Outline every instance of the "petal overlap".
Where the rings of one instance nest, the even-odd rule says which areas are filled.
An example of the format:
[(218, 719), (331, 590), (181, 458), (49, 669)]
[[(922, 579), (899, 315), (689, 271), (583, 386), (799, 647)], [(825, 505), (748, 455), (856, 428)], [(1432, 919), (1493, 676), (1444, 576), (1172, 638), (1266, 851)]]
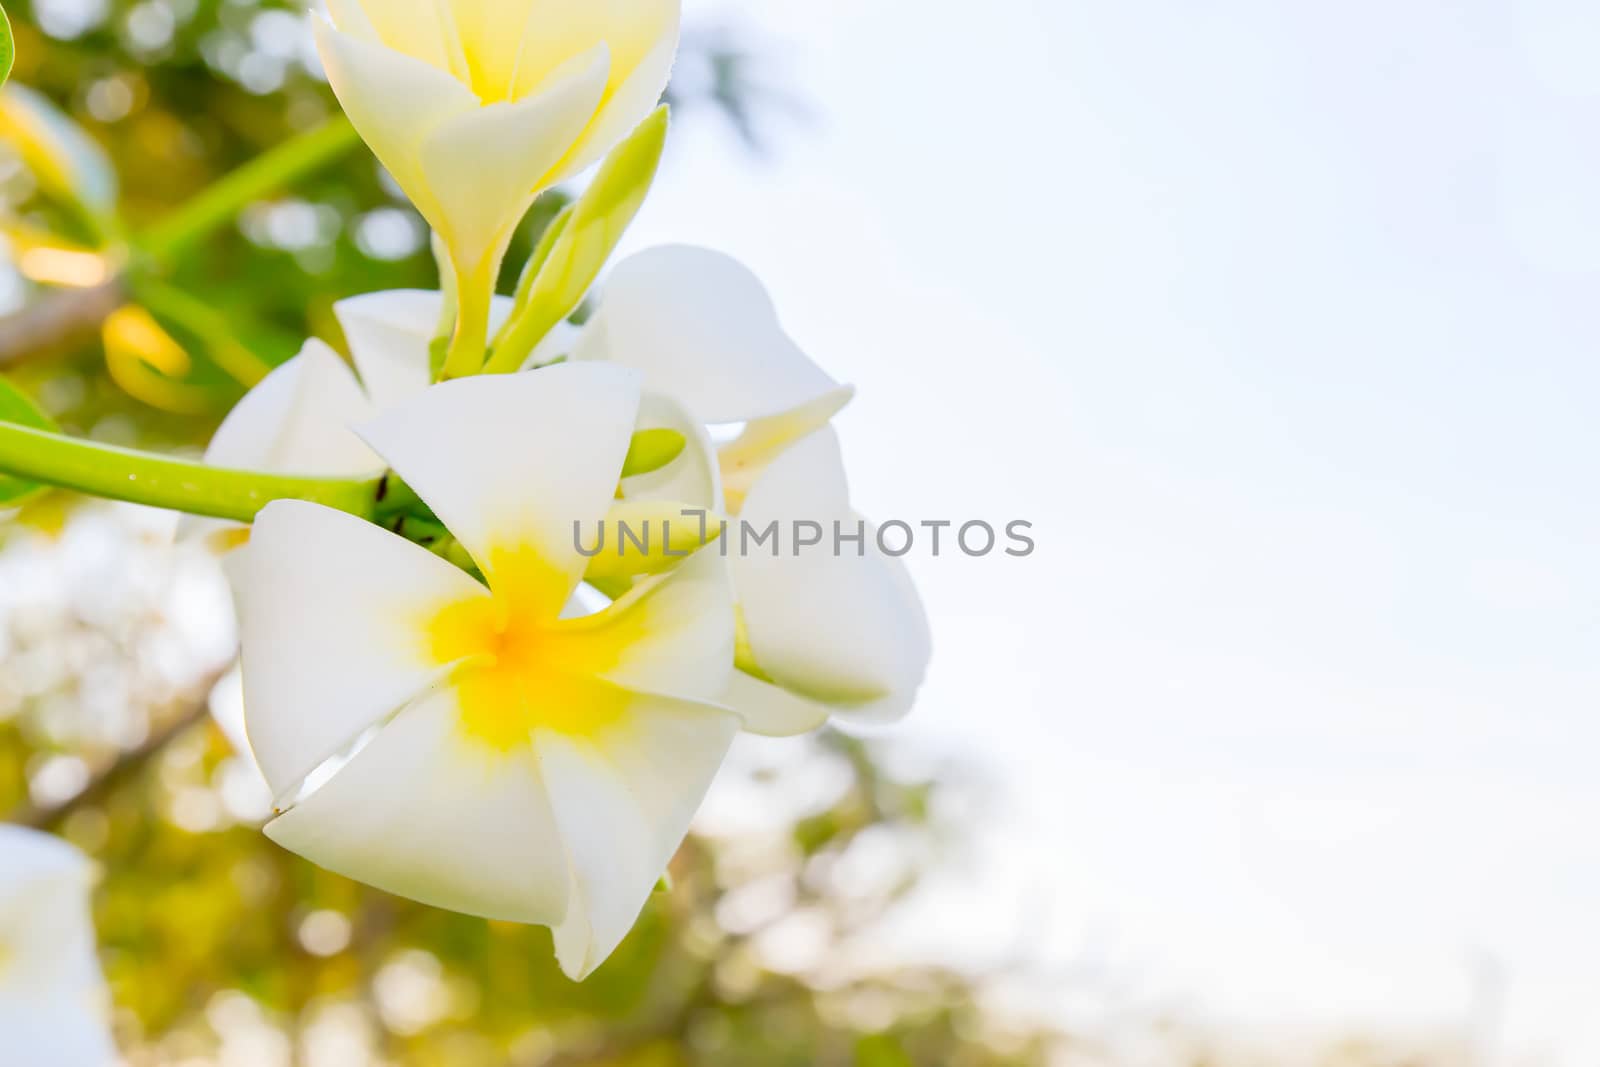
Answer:
[(706, 549), (593, 614), (572, 617), (582, 560), (571, 543), (570, 515), (602, 515), (614, 495), (639, 404), (636, 374), (616, 366), (562, 365), (505, 379), (470, 379), (437, 386), (386, 412), (363, 433), (483, 564), (483, 584), (427, 551), (367, 523), (310, 504), (276, 503), (264, 511), (249, 545), (232, 560), (242, 607), (246, 728), (281, 809), (266, 830), (274, 841), (330, 869), (426, 903), (488, 917), (551, 925), (563, 968), (580, 978), (604, 961), (631, 927), (721, 763), (740, 720), (713, 702), (726, 691), (734, 657), (732, 586), (726, 560)]
[(722, 253), (699, 247), (672, 245), (642, 251), (619, 264), (607, 279), (604, 293), (575, 353), (577, 359), (605, 361), (635, 368), (645, 376), (646, 387), (671, 395), (699, 421), (710, 424), (743, 422), (784, 414), (842, 388), (809, 358), (782, 329), (773, 302), (758, 279), (747, 268)]
[(576, 549), (574, 523), (594, 524), (607, 512), (632, 435), (639, 406), (637, 375), (616, 367), (589, 368), (563, 364), (513, 377), (483, 376), (444, 383), (408, 404), (392, 407), (362, 429), (362, 435), (426, 502), (477, 561), (490, 580), (544, 582), (560, 585), (559, 602), (564, 603), (582, 575), (585, 561)]
[(289, 795), (310, 773), (374, 725), (418, 696), (447, 666), (432, 658), (421, 628), (443, 605), (469, 598), (487, 598), (487, 591), (463, 572), (421, 548), (356, 518), (312, 504), (281, 500), (269, 505), (258, 517), (248, 546), (227, 559), (240, 621), (242, 667), (247, 696), (246, 729), (255, 757), (275, 796)]
[(409, 704), (324, 784), (266, 826), (266, 832), (275, 842), (327, 868), (422, 903), (495, 919), (544, 924), (558, 923), (566, 915), (568, 878), (565, 866), (550, 859), (563, 854), (537, 758), (529, 746), (503, 753), (487, 751), (462, 736), (458, 726), (461, 710), (455, 689), (445, 686)]

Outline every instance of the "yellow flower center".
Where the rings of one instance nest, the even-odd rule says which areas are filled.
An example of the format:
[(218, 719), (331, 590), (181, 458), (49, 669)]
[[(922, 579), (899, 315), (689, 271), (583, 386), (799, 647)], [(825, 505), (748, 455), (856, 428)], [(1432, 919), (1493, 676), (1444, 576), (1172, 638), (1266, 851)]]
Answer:
[(529, 549), (493, 553), (490, 569), (492, 597), (474, 597), (446, 605), (426, 623), (429, 658), (440, 665), (462, 663), (455, 680), (465, 735), (504, 753), (528, 743), (532, 730), (542, 728), (577, 736), (591, 736), (619, 721), (627, 707), (627, 693), (597, 676), (617, 661), (617, 642), (591, 639), (601, 631), (582, 620), (558, 619), (568, 593), (565, 579)]
[[(518, 100), (537, 90), (603, 41), (609, 46), (612, 67), (611, 88), (621, 84), (658, 42), (671, 32), (673, 19), (665, 5), (621, 19), (608, 18), (604, 5), (573, 4), (553, 19), (548, 13), (539, 18), (528, 2), (468, 3), (463, 0), (433, 0), (427, 3), (398, 3), (394, 0), (362, 0), (361, 5), (384, 45), (445, 70), (469, 87), (485, 104)], [(339, 28), (352, 29), (346, 22)]]

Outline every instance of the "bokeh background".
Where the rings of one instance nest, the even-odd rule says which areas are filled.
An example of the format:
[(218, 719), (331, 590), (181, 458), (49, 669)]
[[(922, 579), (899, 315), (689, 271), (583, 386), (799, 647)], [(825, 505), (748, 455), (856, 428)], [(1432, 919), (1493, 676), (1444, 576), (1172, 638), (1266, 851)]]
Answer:
[[(162, 516), (45, 496), (0, 526), (0, 802), (36, 821), (98, 781), (58, 827), (103, 862), (98, 917), (123, 1040), (136, 1064), (302, 1064), (1590, 1064), (1600, 1057), (1600, 847), (1594, 826), (1600, 516), (1595, 484), (1600, 200), (1600, 16), (1575, 0), (1301, 4), (1004, 0), (691, 0), (667, 164), (625, 247), (686, 240), (730, 251), (758, 270), (802, 346), (861, 392), (841, 420), (857, 504), (878, 519), (1032, 521), (1039, 549), (1027, 559), (912, 553), (937, 638), (935, 665), (915, 716), (878, 736), (742, 746), (643, 925), (593, 981), (572, 987), (553, 969), (547, 934), (441, 915), (319, 873), (260, 838), (260, 798), (204, 699), (232, 644), (224, 594), (203, 549), (171, 548)], [(53, 100), (115, 161), (115, 214), (70, 203), (14, 144), (0, 168), (13, 268), (0, 279), (0, 366), (73, 432), (157, 448), (196, 449), (241, 387), (239, 346), (268, 363), (288, 357), (308, 331), (337, 341), (330, 302), (354, 291), (433, 282), (422, 226), (360, 148), (126, 282), (114, 257), (36, 254), (117, 248), (226, 171), (330, 113), (297, 5), (199, 0), (37, 0), (7, 5), (18, 27), (18, 81)]]

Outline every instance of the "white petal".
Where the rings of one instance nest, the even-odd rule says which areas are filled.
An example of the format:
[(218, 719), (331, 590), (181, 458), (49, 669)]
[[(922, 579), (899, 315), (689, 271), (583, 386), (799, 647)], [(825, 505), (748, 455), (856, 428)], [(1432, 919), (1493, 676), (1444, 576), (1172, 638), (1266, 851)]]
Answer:
[(453, 688), (447, 686), (404, 709), (325, 784), (265, 827), (275, 842), (323, 867), (390, 892), (437, 907), (494, 919), (553, 925), (565, 914), (569, 875), (533, 749), (525, 745), (503, 754), (466, 741), (458, 727), (461, 711)]
[(808, 733), (822, 726), (836, 710), (828, 705), (809, 700), (773, 684), (758, 679), (740, 670), (734, 670), (719, 703), (732, 709), (741, 719), (742, 729), (749, 733), (770, 737), (790, 737)]
[(226, 792), (229, 812), (242, 820), (263, 818), (272, 810), (273, 792), (261, 771), (249, 743), (245, 721), (243, 679), (236, 662), (214, 685), (206, 700), (212, 720), (225, 736), (234, 752), (238, 767), (229, 773)]
[(685, 246), (665, 246), (640, 253), (619, 264), (612, 273), (593, 319), (588, 323), (575, 358), (610, 361), (637, 368), (645, 374), (647, 388), (673, 395), (695, 418), (704, 423), (740, 422), (785, 413), (838, 390), (840, 385), (818, 368), (782, 330), (771, 300), (757, 278), (733, 258), (707, 249)]
[(530, 551), (566, 584), (558, 602), (564, 603), (587, 564), (574, 545), (574, 522), (590, 529), (608, 511), (633, 431), (639, 401), (636, 376), (619, 368), (563, 364), (515, 375), (478, 376), (445, 383), (381, 415), (362, 435), (430, 506), (496, 585), (496, 552)]
[(0, 822), (0, 915), (9, 910), (15, 894), (26, 891), (29, 887), (42, 884), (56, 888), (81, 888), (86, 891), (93, 874), (93, 864), (83, 853), (60, 838), (24, 827)]
[(94, 864), (74, 847), (56, 837), (19, 826), (0, 824), (0, 950), (5, 954), (0, 973), (0, 1003), (24, 996), (56, 999), (91, 994), (100, 986), (99, 968), (94, 951), (94, 933), (89, 911), (89, 896), (94, 877)]
[[(576, 348), (582, 332), (582, 328), (564, 320), (555, 325), (537, 344), (519, 369), (524, 370), (535, 369), (553, 362), (560, 358), (569, 357)], [(496, 323), (493, 329), (499, 329)]]
[[(325, 343), (311, 338), (298, 355), (272, 371), (235, 405), (213, 436), (204, 456), (207, 463), (219, 467), (327, 475), (356, 475), (381, 472), (385, 465), (350, 429), (371, 418), (374, 410), (347, 365)], [(184, 514), (177, 523), (176, 536), (184, 540), (208, 539), (219, 534), (214, 543), (220, 553), (232, 548), (236, 539), (228, 535), (246, 529), (242, 524)]]
[[(854, 387), (843, 386), (819, 396), (787, 412), (749, 421), (736, 439), (722, 446), (718, 454), (723, 483), (723, 492), (729, 510), (736, 511), (741, 508), (750, 489), (774, 460), (796, 443), (825, 427), (853, 396)], [(837, 483), (841, 500), (845, 499), (842, 477)]]
[(440, 228), (439, 207), (425, 180), (419, 158), (422, 141), (449, 117), (476, 109), (479, 103), (472, 92), (445, 71), (376, 43), (336, 31), (322, 19), (313, 19), (316, 42), (331, 86), (358, 133), (433, 227)]
[(602, 612), (568, 622), (552, 639), (571, 649), (562, 658), (568, 662), (603, 663), (597, 675), (627, 689), (694, 700), (713, 700), (723, 692), (733, 663), (734, 643), (733, 597), (728, 564), (713, 545), (700, 550), (666, 574), (642, 582)]
[[(334, 308), (364, 386), (376, 410), (382, 410), (420, 393), (431, 382), (429, 345), (437, 329), (442, 309), (442, 295), (439, 291), (393, 290), (369, 293), (337, 302)], [(514, 303), (509, 297), (495, 296), (491, 308), (490, 331), (497, 330), (509, 316)]]
[[(835, 717), (844, 722), (865, 725), (885, 724), (898, 721), (912, 710), (932, 656), (932, 634), (926, 611), (911, 574), (901, 559), (870, 550), (868, 561), (878, 561), (878, 578), (863, 583), (875, 591), (880, 616), (886, 625), (895, 620), (887, 645), (886, 660), (889, 669), (878, 672), (884, 681), (884, 695), (877, 700), (836, 706)], [(875, 543), (877, 527), (868, 522), (867, 537)]]
[[(836, 435), (829, 427), (806, 438), (772, 463), (748, 494), (740, 519), (758, 531), (775, 521), (781, 530), (781, 552), (775, 557), (765, 550), (733, 551), (735, 584), (752, 653), (762, 672), (778, 684), (806, 698), (877, 722), (907, 711), (932, 653), (926, 615), (902, 562), (879, 551), (872, 526), (866, 525), (863, 553), (848, 543), (835, 553), (834, 522), (842, 523), (845, 534), (855, 534), (859, 518), (847, 510), (847, 491)], [(815, 521), (823, 526), (823, 543), (795, 552), (793, 535), (795, 521)]]
[(439, 322), (443, 296), (437, 291), (397, 290), (368, 293), (334, 303), (334, 309), (363, 385), (378, 411), (419, 393), (431, 382), (429, 345)]
[[(623, 85), (641, 70), (654, 70), (662, 82), (655, 87), (657, 98), (665, 84), (665, 72), (650, 64), (655, 52), (665, 44), (669, 52), (675, 47), (681, 14), (680, 0), (608, 0), (596, 3), (574, 3), (570, 0), (535, 0), (525, 7), (528, 13), (520, 42), (512, 39), (517, 48), (510, 90), (515, 100), (547, 83), (573, 57), (604, 41), (614, 58), (606, 99), (623, 97)], [(480, 37), (496, 33), (505, 43), (505, 27), (514, 24), (503, 0), (456, 0), (462, 25), (475, 24), (483, 28)], [(633, 121), (635, 125), (654, 105), (653, 98)], [(476, 7), (481, 13), (475, 18), (465, 12)]]
[(437, 126), (424, 140), (419, 154), (421, 169), (440, 211), (435, 226), (450, 248), (458, 269), (469, 269), (500, 248), (537, 193), (550, 184), (552, 171), (593, 115), (603, 92), (610, 59), (603, 45), (580, 59), (567, 75), (516, 103), (496, 103), (456, 114)]
[[(585, 132), (557, 168), (552, 181), (563, 181), (579, 173), (602, 158), (640, 124), (658, 106), (668, 81), (678, 46), (678, 26), (675, 17), (669, 35), (659, 39), (627, 76), (619, 82), (614, 71), (605, 99)], [(613, 46), (613, 61), (619, 69), (624, 69), (625, 58)]]
[(720, 465), (715, 447), (704, 425), (691, 417), (676, 401), (661, 393), (645, 392), (642, 398), (637, 424), (637, 430), (670, 429), (682, 434), (686, 442), (683, 452), (670, 463), (656, 471), (626, 479), (623, 484), (624, 497), (631, 500), (670, 500), (720, 513), (723, 507)]
[(441, 672), (425, 643), (426, 623), (444, 605), (489, 592), (464, 573), (431, 553), (362, 520), (319, 506), (291, 500), (271, 503), (258, 515), (248, 546), (228, 559), (239, 612), (247, 731), (252, 750), (276, 797), (288, 795), (314, 769), (355, 740), (363, 731), (416, 696)]
[[(455, 57), (453, 26), (449, 23), (449, 3), (442, 4), (435, 0), (367, 0), (361, 5), (367, 22), (362, 27), (359, 20), (351, 19), (364, 32), (369, 26), (381, 42), (391, 49), (420, 60), (442, 71), (450, 71)], [(346, 29), (344, 20), (351, 17), (346, 4), (330, 5), (330, 13), (341, 30)]]
[(116, 1053), (107, 1021), (103, 994), (86, 994), (47, 997), (32, 996), (0, 1002), (0, 1033), (3, 1037), (3, 1063), (17, 1067), (117, 1067), (124, 1062)]
[(371, 418), (375, 411), (347, 365), (323, 341), (308, 340), (298, 355), (274, 370), (239, 401), (217, 429), (205, 453), (205, 461), (212, 466), (323, 475), (355, 475), (381, 471), (385, 465), (350, 428)]
[(536, 739), (556, 820), (567, 849), (575, 888), (566, 919), (557, 929), (555, 939), (559, 963), (570, 978), (583, 979), (608, 958), (630, 929), (677, 848), (725, 756), (738, 725), (736, 717), (708, 706), (658, 701), (631, 714), (626, 724), (590, 743), (547, 731), (537, 731)]
[(326, 0), (329, 17), (335, 27), (341, 32), (367, 41), (382, 42), (378, 32), (363, 7), (361, 0)]

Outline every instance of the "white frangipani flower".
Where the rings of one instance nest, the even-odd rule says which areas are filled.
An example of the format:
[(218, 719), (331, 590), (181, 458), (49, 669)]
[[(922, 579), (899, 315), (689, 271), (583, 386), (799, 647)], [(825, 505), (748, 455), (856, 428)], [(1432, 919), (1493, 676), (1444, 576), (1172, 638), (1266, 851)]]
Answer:
[(0, 1062), (57, 1067), (107, 1067), (118, 1062), (107, 1024), (109, 1003), (96, 952), (88, 899), (95, 874), (89, 858), (58, 838), (17, 826), (0, 824)]
[(475, 377), (440, 385), (384, 411), (360, 433), (437, 515), (481, 567), (486, 585), (422, 548), (363, 521), (300, 501), (272, 503), (259, 515), (247, 546), (229, 558), (240, 608), (246, 723), (251, 746), (281, 810), (265, 830), (276, 842), (325, 867), (412, 899), (466, 913), (553, 926), (561, 966), (574, 978), (590, 974), (620, 943), (679, 844), (740, 723), (735, 715), (712, 702), (725, 691), (733, 657), (734, 623), (727, 564), (714, 551), (697, 553), (668, 575), (644, 581), (596, 615), (562, 619), (585, 568), (573, 540), (573, 522), (597, 522), (613, 499), (640, 403), (636, 375), (621, 368), (565, 365), (517, 376)]
[[(909, 710), (931, 654), (926, 615), (902, 563), (880, 552), (870, 524), (860, 548), (850, 539), (835, 553), (835, 521), (848, 539), (858, 528), (830, 419), (854, 394), (812, 362), (783, 330), (767, 291), (747, 269), (721, 252), (668, 245), (635, 255), (614, 269), (593, 318), (581, 329), (562, 323), (527, 360), (532, 367), (565, 356), (579, 362), (623, 364), (642, 373), (646, 387), (636, 429), (664, 427), (683, 433), (688, 447), (665, 468), (623, 481), (628, 499), (676, 502), (733, 516), (728, 554), (732, 562), (745, 639), (730, 701), (754, 732), (782, 735), (811, 730), (831, 716), (881, 723)], [(367, 391), (362, 395), (344, 365), (316, 341), (299, 359), (337, 365), (327, 372), (287, 365), (275, 373), (301, 382), (298, 402), (282, 403), (269, 378), (239, 404), (219, 432), (207, 458), (229, 465), (283, 470), (282, 457), (316, 450), (333, 457), (364, 449), (347, 428), (370, 412), (418, 394), (428, 386), (429, 346), (443, 298), (436, 292), (390, 290), (345, 300), (335, 307)], [(776, 519), (787, 532), (795, 521), (818, 522), (826, 539), (795, 557), (786, 532), (780, 560), (739, 552), (737, 519), (760, 530)], [(744, 423), (742, 434), (717, 449), (707, 425)], [(331, 470), (302, 463), (299, 469), (327, 473), (362, 473), (383, 467), (374, 456), (366, 464)], [(508, 298), (496, 298), (495, 320), (511, 312)], [(317, 392), (324, 373), (343, 384)]]
[(680, 18), (680, 0), (327, 0), (332, 25), (317, 19), (316, 41), (331, 85), (357, 130), (448, 247), (463, 303), (461, 320), (475, 332), (468, 342), (482, 348), (480, 299), (486, 302), (511, 232), (537, 193), (593, 163), (651, 113), (665, 88), (676, 49)]

